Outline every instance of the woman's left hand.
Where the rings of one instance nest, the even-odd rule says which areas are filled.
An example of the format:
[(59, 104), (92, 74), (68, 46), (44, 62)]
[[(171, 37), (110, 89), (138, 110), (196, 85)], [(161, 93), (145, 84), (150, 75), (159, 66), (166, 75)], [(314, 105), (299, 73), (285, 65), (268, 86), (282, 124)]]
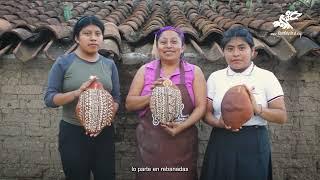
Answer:
[(287, 114), (285, 106), (284, 98), (283, 96), (279, 96), (279, 97), (269, 102), (268, 101), (267, 107), (262, 107), (262, 105), (256, 103), (256, 100), (253, 94), (254, 87), (250, 88), (247, 85), (246, 87), (247, 91), (250, 97), (253, 109), (255, 115), (259, 116), (268, 121), (271, 122), (282, 124), (286, 122), (287, 120)]
[(176, 136), (178, 134), (183, 131), (183, 127), (181, 123), (182, 122), (168, 122), (166, 123), (162, 123), (160, 124), (166, 132), (172, 136)]
[(261, 108), (260, 106), (262, 105), (258, 104), (257, 104), (256, 100), (252, 92), (252, 90), (253, 92), (255, 88), (252, 86), (251, 88), (246, 85), (245, 86), (247, 91), (249, 95), (251, 102), (254, 113), (254, 114), (258, 114), (261, 113)]

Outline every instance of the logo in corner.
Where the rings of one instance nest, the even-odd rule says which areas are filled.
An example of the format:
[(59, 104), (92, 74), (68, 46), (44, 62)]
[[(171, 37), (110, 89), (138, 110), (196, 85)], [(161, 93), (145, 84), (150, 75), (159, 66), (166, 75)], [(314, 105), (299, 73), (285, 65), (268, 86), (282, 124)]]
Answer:
[(274, 21), (273, 23), (274, 27), (281, 27), (283, 29), (292, 29), (294, 28), (290, 25), (289, 21), (295, 20), (299, 20), (298, 19), (302, 14), (297, 11), (293, 11), (287, 10), (289, 11), (286, 11), (285, 15), (281, 14), (278, 21)]
[(293, 11), (287, 10), (285, 14), (280, 15), (280, 16), (278, 21), (274, 21), (273, 24), (274, 27), (281, 27), (281, 30), (276, 33), (271, 33), (274, 35), (279, 35), (277, 36), (284, 35), (299, 35), (301, 38), (302, 33), (299, 31), (295, 30), (289, 22), (294, 20), (298, 20), (299, 17), (302, 16), (302, 13), (300, 13), (297, 11)]

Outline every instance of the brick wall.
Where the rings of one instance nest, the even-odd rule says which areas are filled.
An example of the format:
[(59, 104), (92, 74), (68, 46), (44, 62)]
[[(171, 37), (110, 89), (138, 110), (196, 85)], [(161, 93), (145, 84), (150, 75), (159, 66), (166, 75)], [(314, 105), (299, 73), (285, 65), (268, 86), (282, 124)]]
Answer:
[[(43, 92), (46, 86), (47, 74), (53, 62), (49, 61), (42, 57), (23, 64), (12, 56), (6, 56), (0, 60), (0, 180), (33, 179), (37, 180), (50, 179), (63, 179), (63, 174), (60, 163), (60, 158), (57, 149), (57, 128), (60, 117), (58, 109), (50, 109), (45, 107), (43, 101)], [(285, 92), (285, 99), (289, 117), (288, 122), (282, 126), (273, 124), (269, 125), (271, 141), (272, 141), (274, 179), (279, 180), (320, 180), (320, 120), (319, 116), (320, 102), (320, 62), (315, 60), (299, 60), (295, 62), (283, 63), (268, 59), (261, 59), (255, 63), (262, 67), (273, 71), (280, 80)], [(134, 165), (134, 159), (136, 151), (135, 130), (137, 119), (134, 113), (125, 112), (122, 104), (115, 123), (116, 131), (116, 166), (117, 180), (127, 180), (135, 178), (130, 168)], [(131, 65), (123, 65), (119, 67), (122, 97), (124, 101), (134, 74), (139, 66)], [(202, 123), (197, 124), (199, 131), (199, 168), (200, 168), (211, 128)], [(193, 59), (192, 62), (198, 64), (204, 72), (207, 79), (211, 72), (224, 67), (225, 63), (221, 61), (212, 63), (201, 60)]]

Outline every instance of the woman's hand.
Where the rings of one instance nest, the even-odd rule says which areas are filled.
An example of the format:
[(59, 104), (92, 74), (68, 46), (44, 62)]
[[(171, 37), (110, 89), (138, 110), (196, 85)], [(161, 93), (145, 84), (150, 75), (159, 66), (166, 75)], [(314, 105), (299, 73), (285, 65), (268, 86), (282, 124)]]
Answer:
[(79, 89), (72, 91), (71, 91), (64, 93), (60, 93), (56, 94), (53, 98), (53, 101), (55, 105), (59, 106), (67, 104), (73, 101), (80, 96), (80, 94), (84, 91), (90, 86), (93, 81), (97, 79), (96, 77), (93, 78), (85, 82), (81, 85)]
[(96, 76), (92, 76), (92, 78), (91, 78), (87, 81), (83, 83), (82, 84), (79, 88), (80, 89), (75, 90), (73, 94), (75, 98), (80, 96), (80, 94), (84, 91), (90, 86), (92, 82), (96, 80), (97, 78)]
[(166, 123), (160, 123), (161, 127), (170, 135), (174, 137), (175, 136), (182, 132), (184, 128), (183, 127), (182, 123), (180, 122), (168, 122)]
[[(213, 114), (214, 110), (213, 107), (213, 103), (211, 99), (208, 99), (207, 102), (207, 107), (205, 115), (204, 122), (213, 127), (224, 128), (228, 130), (229, 130), (236, 132), (240, 130), (238, 129), (234, 129), (236, 130), (231, 129), (231, 127), (226, 125), (221, 115), (219, 119), (217, 119)], [(240, 128), (241, 130), (241, 127)]]
[(253, 109), (255, 115), (257, 115), (266, 120), (270, 122), (272, 122), (282, 124), (287, 121), (287, 115), (283, 96), (280, 96), (268, 102), (268, 106), (266, 107), (262, 107), (262, 105), (256, 103), (256, 100), (252, 92), (254, 89), (254, 87), (250, 88), (247, 85), (246, 87), (247, 91), (250, 97)]
[(223, 119), (222, 116), (221, 116), (217, 123), (217, 126), (221, 128), (226, 128), (224, 129), (230, 130), (234, 132), (238, 132), (242, 127), (241, 127), (238, 129), (231, 129), (231, 126), (229, 126), (225, 124)]
[(255, 115), (256, 113), (257, 115), (261, 114), (262, 110), (262, 106), (261, 104), (257, 104), (256, 101), (255, 97), (254, 96), (252, 90), (253, 92), (255, 88), (253, 87), (250, 88), (249, 86), (245, 85), (243, 86), (245, 86), (247, 91), (249, 95), (249, 97), (251, 101), (252, 107)]
[(155, 80), (151, 86), (151, 90), (152, 90), (157, 86), (158, 86), (162, 85), (164, 80), (166, 79), (162, 78), (157, 78), (159, 79)]

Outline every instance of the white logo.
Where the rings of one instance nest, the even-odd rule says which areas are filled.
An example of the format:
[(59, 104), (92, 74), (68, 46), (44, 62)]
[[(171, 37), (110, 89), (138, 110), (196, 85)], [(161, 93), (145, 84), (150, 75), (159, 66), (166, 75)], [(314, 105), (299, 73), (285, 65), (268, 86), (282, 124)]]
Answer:
[(289, 11), (286, 11), (285, 15), (281, 14), (278, 21), (274, 21), (273, 23), (274, 27), (281, 27), (283, 29), (292, 29), (294, 28), (290, 25), (289, 21), (296, 20), (303, 14), (297, 11), (293, 11), (287, 10)]

